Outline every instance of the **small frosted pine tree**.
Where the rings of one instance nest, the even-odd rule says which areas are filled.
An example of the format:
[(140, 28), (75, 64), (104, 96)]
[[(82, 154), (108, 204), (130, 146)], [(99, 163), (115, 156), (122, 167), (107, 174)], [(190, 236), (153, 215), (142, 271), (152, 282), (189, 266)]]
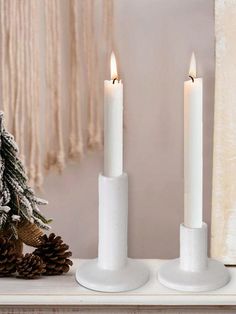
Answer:
[(47, 201), (41, 199), (35, 196), (33, 189), (27, 185), (28, 179), (23, 164), (19, 158), (18, 147), (12, 135), (4, 128), (4, 116), (3, 112), (0, 112), (0, 232), (4, 232), (4, 230), (10, 231), (15, 238), (18, 239), (18, 232), (17, 227), (19, 222), (28, 221), (36, 225), (41, 228), (46, 230), (50, 228), (48, 224), (50, 221), (45, 218), (41, 213), (39, 209), (39, 205), (46, 205)]

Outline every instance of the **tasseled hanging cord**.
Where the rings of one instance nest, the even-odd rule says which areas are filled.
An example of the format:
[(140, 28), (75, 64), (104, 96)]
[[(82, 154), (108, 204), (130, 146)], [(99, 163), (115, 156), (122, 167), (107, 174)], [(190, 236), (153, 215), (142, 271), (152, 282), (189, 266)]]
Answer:
[(15, 44), (13, 41), (12, 46), (13, 48), (14, 46), (13, 57), (14, 63), (15, 79), (15, 81), (13, 76), (12, 78), (14, 81), (15, 90), (13, 102), (14, 109), (13, 118), (14, 119), (13, 124), (13, 133), (15, 137), (16, 142), (18, 143), (20, 149), (20, 137), (19, 116), (20, 103), (21, 85), (21, 73), (20, 75), (21, 67), (21, 47), (23, 43), (22, 44), (21, 37), (22, 28), (21, 17), (21, 12), (20, 10), (21, 4), (20, 0), (17, 4), (17, 2), (13, 0), (11, 4), (14, 4), (14, 13), (15, 27), (12, 33), (12, 40), (18, 42), (19, 39), (19, 44), (16, 50)]
[(16, 21), (16, 34), (18, 49), (16, 49), (16, 70), (17, 74), (16, 85), (16, 98), (14, 114), (14, 127), (13, 129), (17, 143), (18, 143), (21, 161), (25, 166), (25, 158), (24, 135), (25, 99), (26, 90), (25, 89), (25, 70), (24, 66), (25, 62), (24, 58), (25, 46), (25, 40), (24, 36), (25, 32), (25, 24), (26, 22), (24, 14), (24, 8), (26, 2), (22, 1), (17, 2)]
[(88, 87), (87, 91), (88, 103), (88, 148), (92, 149), (94, 148), (95, 126), (95, 110), (94, 87), (93, 80), (94, 60), (93, 56), (94, 52), (94, 40), (93, 17), (93, 4), (94, 4), (93, 0), (82, 1), (83, 8), (82, 6), (83, 12), (83, 28), (84, 50), (86, 58), (87, 72)]
[(49, 118), (47, 122), (47, 132), (53, 132), (47, 143), (46, 161), (45, 166), (48, 171), (53, 165), (61, 172), (64, 167), (64, 147), (62, 133), (61, 110), (61, 102), (60, 87), (61, 77), (60, 42), (59, 26), (60, 22), (59, 18), (60, 4), (57, 0), (53, 0), (49, 1), (45, 0), (46, 22), (47, 65), (46, 63), (47, 71), (48, 102), (46, 108), (51, 108)]
[(30, 90), (28, 90), (28, 94), (30, 95), (29, 110), (30, 120), (29, 118), (30, 132), (30, 145), (29, 166), (29, 175), (30, 185), (34, 185), (36, 174), (35, 160), (36, 154), (36, 146), (35, 125), (35, 112), (34, 91), (34, 69), (33, 42), (34, 38), (33, 27), (33, 7), (32, 2), (31, 0), (28, 4), (29, 8), (29, 17), (28, 15), (29, 21), (29, 49), (29, 68), (30, 66), (29, 73), (29, 77), (30, 83), (29, 81)]
[(52, 36), (53, 28), (51, 15), (52, 7), (52, 2), (45, 0), (44, 3), (45, 11), (45, 15), (46, 35), (45, 33), (46, 41), (46, 84), (47, 88), (46, 95), (47, 95), (46, 100), (46, 107), (45, 111), (46, 115), (46, 131), (45, 144), (46, 148), (45, 167), (46, 171), (49, 171), (51, 167), (55, 162), (53, 159), (54, 158), (53, 153), (53, 147), (51, 146), (53, 143), (53, 137), (55, 136), (54, 131), (54, 125), (53, 112), (52, 105), (53, 107), (52, 86), (52, 79), (53, 81), (52, 75), (53, 71), (52, 58)]
[(26, 102), (26, 67), (25, 65), (27, 61), (25, 57), (27, 47), (26, 49), (25, 41), (26, 27), (26, 1), (22, 1), (20, 5), (20, 10), (21, 28), (21, 32), (20, 43), (21, 41), (20, 50), (20, 74), (19, 72), (21, 83), (20, 104), (19, 109), (20, 119), (19, 123), (20, 133), (19, 140), (20, 140), (19, 144), (21, 157), (21, 161), (25, 167), (26, 162), (25, 157), (25, 131), (24, 133), (25, 127), (25, 118), (27, 105)]
[(8, 8), (9, 4), (6, 0), (1, 0), (0, 3), (1, 25), (1, 80), (2, 86), (1, 84), (2, 96), (2, 106), (5, 113), (5, 123), (6, 127), (9, 127), (8, 123), (9, 119), (9, 97), (10, 93), (9, 82), (9, 44), (8, 40), (9, 34), (9, 27)]
[[(7, 118), (13, 117), (13, 131), (12, 131), (16, 138), (18, 138), (18, 134), (15, 134), (19, 131), (15, 127), (15, 116), (16, 94), (16, 84), (17, 80), (16, 73), (16, 57), (17, 49), (16, 44), (17, 40), (16, 33), (17, 25), (16, 20), (17, 12), (16, 8), (17, 4), (17, 0), (11, 0), (13, 1), (8, 1), (8, 11), (9, 27), (9, 89), (10, 93), (9, 94), (9, 111), (8, 109), (9, 117)], [(15, 18), (10, 18), (13, 17)]]
[(79, 159), (83, 154), (83, 145), (82, 122), (81, 115), (80, 80), (80, 69), (81, 65), (79, 52), (79, 48), (78, 44), (79, 38), (78, 29), (79, 31), (78, 20), (78, 8), (76, 0), (72, 0), (69, 2), (70, 8), (70, 16), (71, 24), (70, 22), (71, 30), (71, 36), (70, 40), (71, 44), (71, 91), (70, 93), (71, 97), (70, 110), (70, 114), (69, 153), (69, 158), (74, 159)]
[(98, 57), (97, 42), (95, 42), (95, 37), (94, 39), (94, 47), (93, 62), (94, 66), (93, 67), (94, 71), (92, 77), (93, 92), (94, 104), (94, 130), (93, 141), (92, 145), (93, 149), (97, 149), (101, 148), (102, 144), (101, 115), (101, 106), (103, 98), (103, 81), (101, 75), (102, 71), (100, 67), (99, 66)]
[(56, 60), (54, 75), (55, 88), (54, 86), (55, 93), (56, 109), (55, 113), (56, 117), (56, 125), (58, 152), (56, 155), (56, 165), (58, 169), (60, 172), (64, 169), (65, 163), (64, 148), (62, 132), (62, 128), (61, 107), (61, 85), (60, 87), (61, 79), (61, 45), (60, 47), (61, 39), (59, 30), (60, 20), (60, 3), (56, 0), (54, 0), (54, 9), (55, 13), (54, 18), (55, 35), (54, 40), (54, 47), (56, 47), (56, 51), (55, 56), (56, 54), (55, 62)]
[(75, 68), (76, 64), (75, 65), (76, 60), (75, 55), (75, 19), (74, 4), (73, 0), (69, 1), (70, 24), (71, 29), (70, 36), (70, 40), (71, 68), (71, 75), (70, 90), (71, 88), (70, 95), (70, 104), (69, 108), (70, 112), (69, 115), (70, 121), (69, 128), (70, 126), (69, 135), (69, 158), (71, 159), (75, 159), (76, 134), (75, 127), (75, 113), (76, 91), (76, 72)]
[(33, 36), (33, 50), (32, 52), (34, 56), (33, 61), (33, 72), (34, 92), (34, 96), (35, 128), (35, 172), (36, 170), (35, 177), (35, 185), (37, 188), (41, 188), (43, 181), (41, 162), (40, 134), (39, 129), (39, 119), (40, 115), (39, 104), (40, 106), (39, 99), (39, 52), (39, 22), (38, 15), (39, 9), (37, 1), (32, 1), (32, 12), (33, 22), (32, 26)]
[[(24, 17), (26, 22), (27, 20), (25, 27), (25, 35), (24, 33), (25, 39), (24, 55), (25, 83), (25, 92), (24, 115), (26, 115), (27, 126), (22, 123), (21, 128), (27, 128), (26, 134), (28, 135), (26, 139), (26, 148), (28, 152), (27, 161), (26, 159), (27, 169), (27, 173), (30, 178), (31, 176), (29, 172), (30, 172), (30, 161), (32, 158), (31, 156), (33, 151), (32, 148), (31, 142), (32, 132), (31, 127), (32, 129), (31, 116), (31, 99), (30, 88), (31, 90), (30, 81), (31, 80), (30, 73), (30, 19), (30, 9), (28, 4), (26, 1), (24, 9)], [(32, 184), (32, 180), (31, 178), (31, 182)]]

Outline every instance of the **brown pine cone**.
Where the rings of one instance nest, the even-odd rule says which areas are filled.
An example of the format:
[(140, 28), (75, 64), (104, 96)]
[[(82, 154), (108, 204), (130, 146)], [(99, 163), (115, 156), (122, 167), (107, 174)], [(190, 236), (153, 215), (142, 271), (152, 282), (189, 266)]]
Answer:
[(9, 276), (14, 273), (15, 273), (16, 269), (16, 264), (17, 256), (15, 250), (13, 241), (12, 241), (5, 237), (0, 237), (0, 276)]
[(32, 279), (39, 278), (45, 271), (45, 265), (43, 261), (40, 257), (30, 253), (28, 253), (24, 256), (22, 257), (17, 259), (16, 269), (18, 273), (17, 277), (25, 279)]
[(42, 241), (42, 243), (33, 253), (41, 257), (46, 265), (46, 271), (43, 275), (60, 275), (68, 272), (73, 263), (72, 262), (69, 258), (72, 254), (69, 250), (68, 252), (69, 247), (67, 244), (63, 243), (63, 241), (60, 236), (56, 236), (54, 235), (56, 234), (52, 233), (48, 236), (46, 234), (41, 237)]

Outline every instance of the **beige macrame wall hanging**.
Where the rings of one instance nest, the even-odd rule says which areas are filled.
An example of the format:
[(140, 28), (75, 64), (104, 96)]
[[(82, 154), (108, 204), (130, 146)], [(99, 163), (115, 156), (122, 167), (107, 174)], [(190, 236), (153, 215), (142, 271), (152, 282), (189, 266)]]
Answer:
[(72, 0), (68, 1), (56, 0), (10, 0), (0, 0), (1, 54), (1, 102), (6, 118), (7, 126), (14, 135), (19, 146), (21, 156), (28, 170), (31, 185), (41, 187), (43, 180), (44, 173), (54, 168), (61, 172), (69, 160), (79, 161), (88, 149), (97, 149), (102, 146), (101, 111), (103, 82), (105, 75), (104, 70), (109, 62), (108, 58), (112, 44), (113, 6), (112, 0)]
[(236, 78), (236, 5), (236, 1), (228, 0), (216, 0), (215, 5), (216, 45), (216, 74), (215, 97), (214, 137), (213, 175), (213, 191), (212, 210), (211, 255), (215, 258), (222, 260), (226, 264), (236, 264)]

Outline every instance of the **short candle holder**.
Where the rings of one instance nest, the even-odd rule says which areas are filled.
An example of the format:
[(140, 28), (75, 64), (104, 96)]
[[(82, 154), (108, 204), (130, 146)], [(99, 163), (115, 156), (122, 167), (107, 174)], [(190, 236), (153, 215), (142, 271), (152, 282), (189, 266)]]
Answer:
[(220, 262), (207, 257), (207, 224), (203, 223), (201, 228), (189, 228), (181, 224), (180, 227), (180, 258), (166, 262), (160, 269), (158, 275), (158, 279), (163, 285), (176, 290), (194, 292), (200, 292), (214, 290), (227, 284), (230, 279), (229, 273), (226, 267)]
[(128, 213), (128, 176), (124, 172), (121, 176), (115, 177), (106, 177), (99, 174), (99, 233), (98, 258), (84, 263), (76, 272), (76, 278), (79, 284), (93, 290), (107, 292), (118, 292), (136, 289), (146, 283), (149, 278), (149, 272), (145, 265), (140, 262), (127, 257), (127, 235)]

